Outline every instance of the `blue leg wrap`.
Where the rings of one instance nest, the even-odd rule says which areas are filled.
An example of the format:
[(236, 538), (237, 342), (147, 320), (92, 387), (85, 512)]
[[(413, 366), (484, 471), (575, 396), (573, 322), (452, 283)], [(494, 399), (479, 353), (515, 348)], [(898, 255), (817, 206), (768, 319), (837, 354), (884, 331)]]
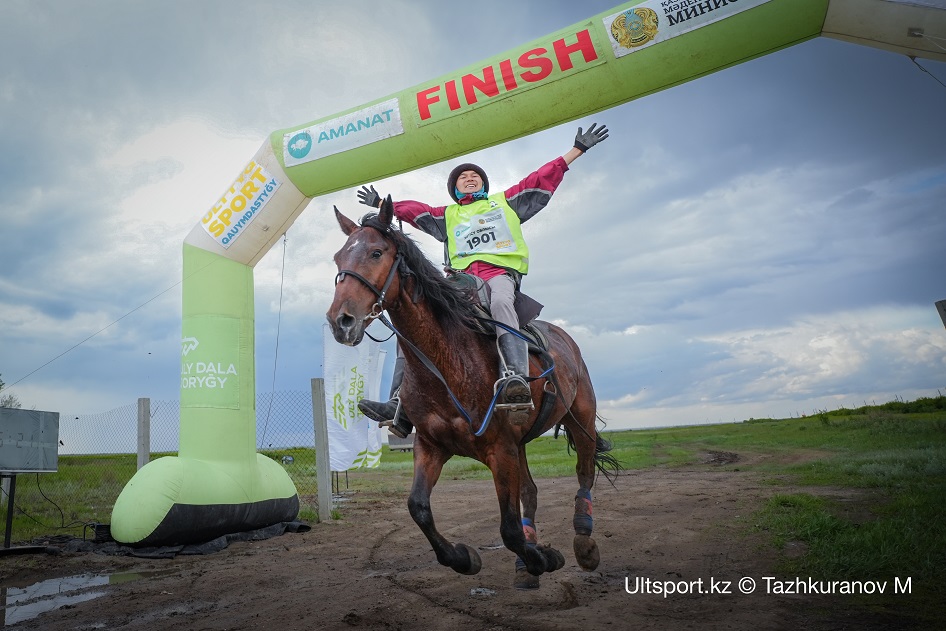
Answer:
[(575, 502), (575, 511), (573, 519), (573, 526), (576, 534), (583, 535), (591, 535), (593, 530), (592, 505), (592, 495), (590, 489), (580, 488), (576, 495)]
[[(534, 522), (530, 519), (526, 518), (522, 518), (521, 522), (527, 546), (534, 548), (537, 544), (537, 537)], [(517, 556), (515, 566), (517, 570), (526, 568), (525, 562)]]

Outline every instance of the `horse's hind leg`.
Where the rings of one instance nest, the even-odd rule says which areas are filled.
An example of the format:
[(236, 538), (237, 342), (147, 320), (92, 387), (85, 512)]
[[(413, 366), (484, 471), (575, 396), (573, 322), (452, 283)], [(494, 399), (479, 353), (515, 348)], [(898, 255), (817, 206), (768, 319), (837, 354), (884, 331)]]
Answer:
[(572, 417), (566, 416), (565, 423), (577, 453), (576, 471), (579, 484), (579, 489), (576, 495), (573, 522), (575, 533), (573, 544), (576, 560), (583, 569), (590, 571), (596, 569), (600, 561), (600, 556), (596, 542), (591, 536), (593, 528), (592, 509), (592, 489), (595, 479), (595, 460), (597, 445), (597, 431), (595, 426), (596, 412), (596, 401), (589, 381), (583, 381), (579, 386), (579, 390), (571, 408)]
[(444, 464), (449, 456), (442, 451), (431, 446), (418, 436), (414, 446), (414, 479), (408, 502), (409, 512), (429, 541), (440, 564), (450, 567), (458, 573), (472, 575), (478, 573), (481, 568), (481, 559), (476, 551), (463, 543), (452, 544), (438, 532), (435, 526), (430, 504), (430, 494), (438, 479)]
[[(535, 523), (535, 516), (537, 508), (537, 488), (529, 470), (524, 446), (519, 447), (520, 501), (522, 507), (522, 528), (526, 546), (534, 546), (538, 544)], [(514, 586), (518, 589), (535, 589), (539, 587), (539, 577), (531, 574), (527, 571), (525, 562), (517, 556), (515, 566), (515, 575)]]

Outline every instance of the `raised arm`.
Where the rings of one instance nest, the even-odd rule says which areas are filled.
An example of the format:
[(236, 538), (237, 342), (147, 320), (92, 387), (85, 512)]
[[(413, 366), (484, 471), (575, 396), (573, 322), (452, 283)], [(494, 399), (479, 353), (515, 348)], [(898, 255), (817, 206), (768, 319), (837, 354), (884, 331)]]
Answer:
[[(442, 206), (434, 207), (424, 203), (412, 200), (394, 201), (394, 216), (427, 233), (442, 243), (446, 238), (446, 232), (444, 216), (446, 207)], [(360, 203), (375, 208), (380, 207), (382, 198), (373, 186), (364, 186), (356, 192)]]
[(594, 122), (587, 132), (583, 132), (580, 126), (578, 130), (573, 148), (561, 156), (567, 164), (570, 164), (576, 159), (585, 153), (590, 148), (608, 137), (609, 131), (606, 126), (602, 125), (596, 129), (596, 125)]

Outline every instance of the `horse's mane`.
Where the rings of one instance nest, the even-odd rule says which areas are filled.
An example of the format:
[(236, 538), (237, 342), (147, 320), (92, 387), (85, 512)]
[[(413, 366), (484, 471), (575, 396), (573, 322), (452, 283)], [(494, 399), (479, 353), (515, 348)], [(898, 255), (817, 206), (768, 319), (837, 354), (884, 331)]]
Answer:
[(409, 277), (414, 277), (416, 300), (424, 299), (430, 307), (439, 324), (446, 329), (461, 327), (477, 330), (479, 313), (466, 292), (460, 289), (458, 285), (445, 278), (438, 267), (431, 263), (412, 238), (390, 225), (385, 225), (380, 221), (377, 213), (369, 213), (361, 219), (361, 226), (376, 229), (392, 241), (402, 258), (399, 272), (402, 282)]

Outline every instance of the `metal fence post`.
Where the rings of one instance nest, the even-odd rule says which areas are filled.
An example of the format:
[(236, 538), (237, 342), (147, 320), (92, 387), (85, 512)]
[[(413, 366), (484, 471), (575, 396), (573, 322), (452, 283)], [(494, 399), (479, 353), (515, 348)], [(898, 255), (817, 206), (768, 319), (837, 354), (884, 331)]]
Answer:
[(150, 398), (139, 398), (137, 409), (137, 468), (140, 469), (146, 465), (150, 459)]
[(320, 378), (312, 378), (311, 383), (313, 419), (315, 439), (317, 487), (319, 521), (331, 519), (332, 500), (330, 460), (325, 404), (324, 381)]

